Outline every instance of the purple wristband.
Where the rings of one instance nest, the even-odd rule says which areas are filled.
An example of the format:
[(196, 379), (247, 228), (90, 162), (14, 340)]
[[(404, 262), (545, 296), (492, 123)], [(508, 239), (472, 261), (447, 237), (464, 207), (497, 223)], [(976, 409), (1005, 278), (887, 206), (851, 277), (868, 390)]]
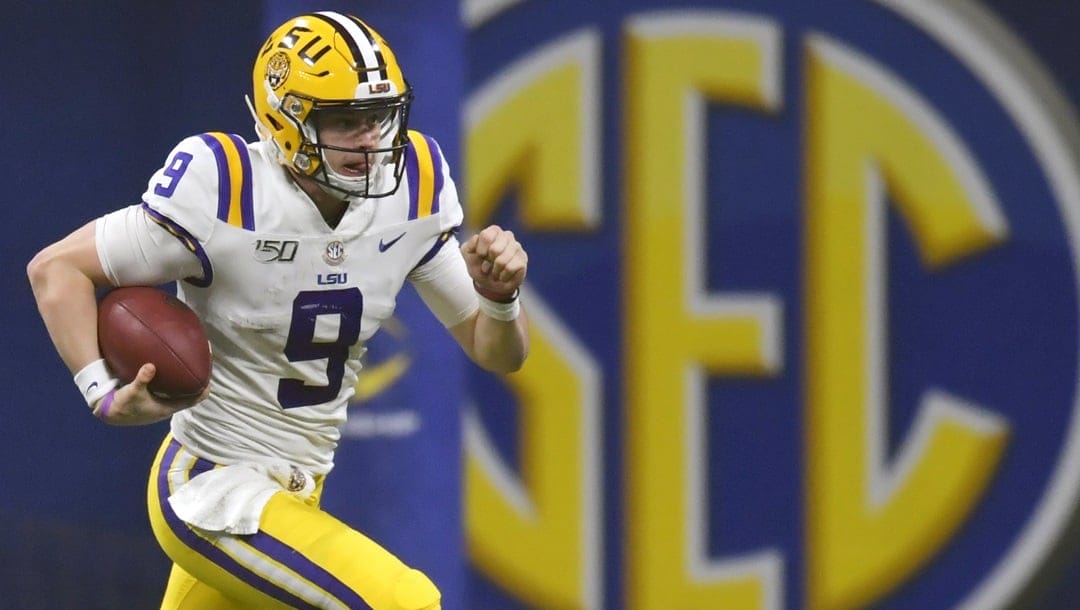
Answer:
[(105, 421), (109, 414), (109, 411), (113, 402), (116, 390), (114, 389), (108, 392), (103, 398), (98, 409), (94, 410), (94, 415), (99, 419)]

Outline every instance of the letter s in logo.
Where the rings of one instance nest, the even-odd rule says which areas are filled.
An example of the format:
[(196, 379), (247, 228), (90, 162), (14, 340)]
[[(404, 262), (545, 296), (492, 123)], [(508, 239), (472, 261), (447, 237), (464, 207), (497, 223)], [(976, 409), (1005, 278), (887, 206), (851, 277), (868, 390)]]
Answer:
[[(484, 25), (473, 56), (516, 58), (503, 67), (485, 59), (469, 110), (468, 150), (487, 151), (465, 182), (477, 208), (491, 217), (510, 188), (580, 178), (569, 193), (600, 193), (604, 235), (581, 240), (581, 254), (602, 256), (613, 233), (637, 252), (666, 253), (664, 266), (647, 256), (610, 257), (603, 272), (625, 285), (561, 282), (572, 262), (535, 270), (556, 303), (588, 302), (620, 312), (618, 349), (594, 353), (606, 371), (623, 376), (615, 425), (627, 442), (586, 477), (576, 467), (590, 462), (538, 450), (553, 429), (567, 430), (591, 404), (568, 384), (535, 383), (546, 391), (561, 392), (562, 427), (535, 418), (503, 443), (535, 457), (517, 488), (506, 484), (515, 468), (482, 444), (471, 445), (467, 508), (473, 564), (512, 597), (541, 606), (660, 608), (1024, 608), (1039, 576), (1066, 545), (1080, 495), (1080, 432), (1077, 396), (1080, 229), (1079, 137), (1074, 108), (1024, 45), (977, 1), (841, 0), (825, 3), (780, 0), (734, 11), (718, 0), (692, 10), (660, 10), (660, 1), (630, 0), (619, 5), (620, 30), (595, 30), (584, 9), (545, 16), (545, 27), (567, 34), (530, 49), (537, 14), (518, 2)], [(520, 195), (524, 231), (548, 231), (557, 210), (567, 228), (571, 198), (525, 187)], [(571, 155), (555, 179), (542, 179), (554, 164), (519, 160), (550, 143), (600, 161), (575, 173)], [(549, 494), (538, 471), (558, 480), (606, 480), (604, 503), (591, 504), (593, 486), (565, 486)], [(613, 145), (595, 151), (583, 123), (618, 132)], [(583, 323), (569, 325), (590, 345), (611, 342), (604, 332)], [(627, 542), (589, 547), (594, 531), (616, 534)], [(556, 574), (531, 561), (542, 555), (568, 568)], [(584, 322), (581, 312), (565, 305), (552, 316)], [(580, 100), (625, 110), (614, 120)], [(574, 343), (561, 334), (548, 345), (569, 353)], [(522, 384), (540, 371), (535, 361), (513, 380)], [(586, 88), (617, 74), (623, 87)], [(538, 395), (530, 388), (520, 408), (533, 409)], [(476, 440), (502, 432), (486, 425)]]
[(348, 279), (348, 274), (343, 272), (341, 273), (335, 273), (319, 274), (317, 277), (317, 283), (320, 285), (342, 285), (347, 283)]

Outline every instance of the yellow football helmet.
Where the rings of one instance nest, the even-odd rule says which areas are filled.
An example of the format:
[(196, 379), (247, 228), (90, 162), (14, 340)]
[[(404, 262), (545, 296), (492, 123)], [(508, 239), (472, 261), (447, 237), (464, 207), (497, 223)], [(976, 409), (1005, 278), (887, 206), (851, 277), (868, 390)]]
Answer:
[[(281, 162), (296, 172), (314, 179), (323, 189), (348, 198), (384, 197), (397, 191), (404, 169), (404, 153), (407, 143), (407, 121), (413, 94), (392, 51), (380, 34), (355, 16), (326, 11), (295, 17), (277, 28), (262, 47), (254, 64), (252, 110), (260, 137), (271, 142), (278, 152)], [(315, 118), (323, 110), (375, 113), (380, 126), (379, 144), (374, 148), (349, 151), (367, 153), (369, 170), (364, 177), (348, 177), (335, 172), (323, 155), (325, 149), (345, 150), (320, 143)]]

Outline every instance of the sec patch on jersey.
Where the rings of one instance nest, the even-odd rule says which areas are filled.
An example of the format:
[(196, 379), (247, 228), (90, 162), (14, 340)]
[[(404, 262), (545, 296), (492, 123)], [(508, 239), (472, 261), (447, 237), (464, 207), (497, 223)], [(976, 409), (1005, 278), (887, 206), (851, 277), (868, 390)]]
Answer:
[(98, 306), (98, 329), (99, 345), (104, 359), (113, 372), (125, 383), (130, 382), (144, 363), (153, 363), (157, 372), (147, 388), (153, 395), (166, 399), (177, 399), (200, 395), (209, 383), (212, 366), (212, 358), (206, 331), (194, 311), (174, 296), (158, 288), (139, 286), (118, 288), (105, 295)]

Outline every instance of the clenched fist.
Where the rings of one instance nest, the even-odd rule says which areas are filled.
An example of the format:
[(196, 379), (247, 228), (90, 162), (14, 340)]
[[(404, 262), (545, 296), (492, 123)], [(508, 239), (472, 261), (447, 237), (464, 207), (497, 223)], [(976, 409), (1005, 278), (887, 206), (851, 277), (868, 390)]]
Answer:
[(528, 260), (527, 254), (512, 232), (495, 225), (490, 225), (467, 240), (461, 248), (469, 272), (479, 293), (492, 300), (501, 301), (510, 300), (523, 282), (526, 276)]

